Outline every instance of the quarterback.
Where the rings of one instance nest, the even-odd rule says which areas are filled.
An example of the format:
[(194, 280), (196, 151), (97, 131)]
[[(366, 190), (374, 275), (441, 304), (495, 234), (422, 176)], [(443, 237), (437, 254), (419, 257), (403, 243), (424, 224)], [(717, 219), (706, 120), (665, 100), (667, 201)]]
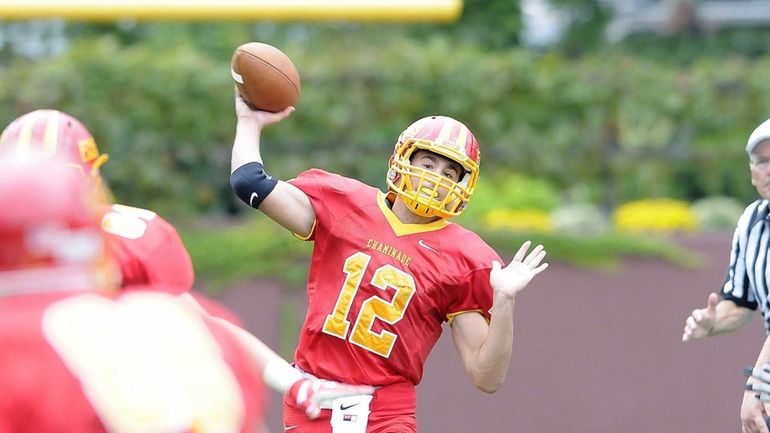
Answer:
[(478, 182), (480, 157), (478, 141), (463, 123), (445, 116), (430, 116), (414, 122), (399, 136), (388, 164), (387, 193), (356, 180), (313, 168), (284, 183), (265, 173), (260, 151), (260, 133), (262, 129), (291, 115), (292, 107), (278, 113), (251, 110), (239, 97), (235, 97), (237, 123), (232, 154), (231, 184), (237, 196), (302, 239), (314, 242), (307, 286), (308, 310), (295, 354), (296, 367), (307, 376), (377, 387), (374, 395), (336, 400), (316, 420), (307, 420), (290, 400), (284, 399), (284, 428), (295, 433), (416, 433), (416, 386), (421, 380), (424, 362), (440, 335), (444, 321), (450, 324), (454, 344), (470, 380), (480, 390), (492, 394), (503, 384), (512, 353), (514, 300), (535, 276), (546, 268), (544, 247), (524, 243), (507, 266), (494, 250), (472, 232), (448, 220), (465, 209)]

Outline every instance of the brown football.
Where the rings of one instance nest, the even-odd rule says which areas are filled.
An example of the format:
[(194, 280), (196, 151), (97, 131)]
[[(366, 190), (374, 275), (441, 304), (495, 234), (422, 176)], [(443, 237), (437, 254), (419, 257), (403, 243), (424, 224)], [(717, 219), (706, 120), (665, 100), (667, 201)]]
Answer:
[(295, 106), (299, 98), (301, 86), (299, 75), (291, 59), (280, 50), (268, 44), (257, 42), (250, 42), (237, 47), (231, 60), (231, 75), (241, 96), (254, 108), (265, 111), (278, 112), (289, 106)]

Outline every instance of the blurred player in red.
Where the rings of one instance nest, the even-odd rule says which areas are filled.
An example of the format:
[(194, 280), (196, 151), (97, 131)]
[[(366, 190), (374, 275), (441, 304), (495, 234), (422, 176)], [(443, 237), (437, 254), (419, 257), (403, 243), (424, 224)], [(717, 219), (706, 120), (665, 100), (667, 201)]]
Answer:
[(400, 135), (388, 165), (387, 193), (352, 179), (313, 168), (285, 183), (265, 174), (260, 153), (260, 130), (287, 117), (294, 108), (275, 113), (252, 110), (236, 96), (237, 129), (233, 146), (231, 184), (237, 196), (301, 238), (315, 241), (307, 285), (308, 311), (295, 355), (296, 367), (314, 377), (379, 387), (372, 396), (336, 400), (316, 421), (306, 421), (292, 401), (284, 400), (284, 428), (295, 433), (416, 433), (416, 385), (420, 382), (426, 358), (440, 336), (443, 322), (450, 323), (454, 343), (469, 379), (478, 389), (492, 394), (503, 384), (512, 353), (514, 302), (517, 294), (546, 267), (542, 245), (529, 251), (530, 242), (524, 243), (507, 266), (479, 236), (447, 220), (461, 213), (472, 196), (479, 174), (479, 145), (468, 127), (450, 117), (434, 116), (417, 120)]
[(153, 286), (121, 294), (109, 285), (110, 262), (105, 254), (105, 239), (99, 224), (101, 214), (90, 197), (93, 193), (80, 174), (59, 164), (40, 161), (0, 160), (0, 208), (5, 209), (0, 216), (0, 433), (45, 432), (132, 432), (145, 431), (179, 433), (194, 431), (255, 432), (261, 428), (263, 387), (260, 371), (242, 345), (232, 335), (179, 298)]
[[(172, 294), (180, 294), (184, 302), (228, 332), (244, 347), (270, 387), (298, 403), (309, 417), (317, 415), (317, 402), (339, 395), (371, 393), (371, 389), (364, 387), (350, 387), (327, 381), (308, 381), (254, 336), (231, 324), (239, 322), (235, 314), (220, 304), (192, 291), (193, 273), (190, 258), (175, 229), (152, 211), (125, 206), (102, 203), (100, 225), (105, 234), (109, 256), (119, 264), (120, 287), (125, 290), (158, 290)], [(107, 159), (106, 155), (100, 155), (91, 135), (81, 122), (65, 113), (53, 110), (38, 110), (20, 117), (10, 124), (0, 137), (0, 152), (6, 160), (16, 158), (35, 159), (63, 165), (83, 179), (93, 191), (104, 189), (99, 174), (99, 168)], [(209, 315), (225, 318), (221, 320)]]
[[(119, 204), (114, 204), (104, 211), (101, 224), (108, 237), (110, 255), (120, 264), (121, 286), (128, 286), (136, 284), (161, 283), (175, 294), (189, 291), (193, 287), (194, 275), (191, 259), (175, 228), (165, 220), (152, 211)], [(0, 136), (0, 150), (7, 154), (21, 152), (46, 157), (55, 157), (69, 162), (95, 181), (101, 183), (100, 169), (108, 159), (108, 155), (100, 153), (93, 137), (86, 127), (76, 118), (60, 111), (43, 109), (30, 112), (19, 117), (9, 124)]]

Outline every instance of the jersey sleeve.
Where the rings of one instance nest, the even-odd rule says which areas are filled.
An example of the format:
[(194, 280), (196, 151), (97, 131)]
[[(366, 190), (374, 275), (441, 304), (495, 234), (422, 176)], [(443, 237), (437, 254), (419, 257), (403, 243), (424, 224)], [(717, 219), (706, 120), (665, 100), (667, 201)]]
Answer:
[(721, 291), (722, 299), (729, 300), (742, 307), (756, 310), (758, 306), (756, 299), (752, 290), (751, 290), (749, 277), (747, 273), (746, 262), (747, 238), (744, 234), (750, 232), (750, 227), (755, 219), (761, 201), (758, 200), (748, 207), (740, 218), (735, 230), (732, 242), (729, 265)]
[(295, 236), (303, 240), (314, 240), (317, 232), (324, 231), (333, 225), (336, 221), (340, 220), (345, 212), (349, 212), (356, 206), (352, 201), (357, 197), (356, 192), (367, 187), (358, 181), (318, 169), (309, 169), (288, 182), (303, 191), (309, 198), (316, 214), (316, 220), (310, 235), (306, 237)]
[(488, 322), (491, 317), (490, 310), (492, 306), (493, 291), (489, 278), (493, 260), (502, 263), (500, 256), (490, 247), (474, 234), (468, 233), (458, 243), (465, 246), (466, 254), (461, 258), (457, 258), (451, 268), (468, 270), (455, 277), (447, 288), (446, 303), (446, 318), (450, 324), (457, 315), (472, 312), (479, 312)]
[(451, 324), (455, 317), (461, 314), (472, 312), (476, 312), (482, 315), (488, 322), (491, 318), (490, 311), (492, 304), (492, 289), (489, 283), (489, 273), (491, 268), (472, 270), (466, 277), (450, 288), (451, 295), (449, 297), (446, 316), (448, 322)]
[(120, 205), (114, 205), (102, 218), (102, 227), (108, 235), (108, 246), (113, 257), (118, 263), (121, 271), (123, 287), (140, 284), (157, 284), (171, 289), (175, 293), (187, 292), (192, 288), (194, 280), (192, 261), (176, 229), (168, 222), (153, 212), (147, 210)]

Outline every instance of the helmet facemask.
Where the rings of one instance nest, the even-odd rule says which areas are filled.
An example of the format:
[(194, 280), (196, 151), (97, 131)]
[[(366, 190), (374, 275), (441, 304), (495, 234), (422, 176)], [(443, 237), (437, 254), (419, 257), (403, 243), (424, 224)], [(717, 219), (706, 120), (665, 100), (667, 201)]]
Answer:
[[(405, 130), (397, 143), (389, 163), (387, 182), (391, 193), (398, 195), (411, 211), (417, 215), (427, 217), (449, 218), (461, 214), (467, 205), (476, 187), (479, 173), (479, 155), (477, 142), (468, 129), (458, 121), (446, 117), (435, 116), (419, 120)], [(417, 150), (425, 150), (447, 158), (459, 164), (462, 168), (460, 180), (456, 182), (438, 173), (413, 165), (411, 159)], [(438, 198), (442, 189), (446, 191), (444, 198)]]

